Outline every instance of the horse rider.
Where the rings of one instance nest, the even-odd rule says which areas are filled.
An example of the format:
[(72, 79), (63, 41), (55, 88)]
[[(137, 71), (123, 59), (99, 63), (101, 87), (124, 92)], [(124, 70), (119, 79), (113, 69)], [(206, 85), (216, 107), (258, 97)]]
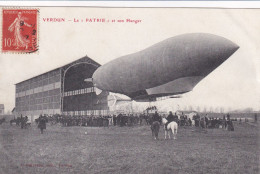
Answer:
[(170, 110), (169, 114), (166, 119), (167, 121), (167, 123), (165, 125), (165, 129), (167, 129), (167, 126), (170, 122), (175, 121), (176, 121), (176, 117), (179, 118), (176, 116), (175, 118), (173, 115), (171, 111)]

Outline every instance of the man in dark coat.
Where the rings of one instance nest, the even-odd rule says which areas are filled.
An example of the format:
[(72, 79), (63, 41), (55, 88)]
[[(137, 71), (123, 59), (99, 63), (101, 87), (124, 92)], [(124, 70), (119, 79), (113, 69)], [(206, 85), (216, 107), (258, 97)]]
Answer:
[(177, 123), (178, 123), (178, 117), (175, 112), (175, 115), (173, 117), (173, 121)]
[(227, 121), (227, 130), (230, 131), (234, 131), (234, 128), (232, 120), (228, 120), (230, 121)]
[(113, 119), (113, 123), (115, 127), (117, 124), (117, 120), (116, 115), (112, 115), (114, 116), (112, 117)]
[(21, 129), (25, 128), (24, 127), (24, 116), (23, 118), (22, 113), (20, 119)]
[(230, 119), (230, 114), (228, 112), (227, 117), (227, 121), (231, 120)]
[(151, 126), (152, 134), (156, 140), (157, 138), (158, 140), (158, 136), (161, 120), (161, 118), (157, 112), (156, 110), (155, 113), (156, 114), (153, 114), (149, 122), (150, 122)]
[(117, 124), (120, 125), (121, 128), (123, 125), (123, 115), (120, 113), (117, 117)]
[(38, 128), (41, 130), (41, 134), (43, 134), (43, 129), (46, 129), (46, 120), (47, 122), (46, 118), (45, 118), (41, 115), (40, 115), (38, 124)]
[(152, 122), (159, 121), (157, 122), (161, 122), (161, 118), (157, 112), (156, 110), (155, 113), (152, 117)]
[(209, 120), (207, 116), (207, 113), (205, 116), (205, 125), (206, 123), (205, 128), (208, 128)]
[(223, 128), (225, 128), (226, 130), (227, 124), (227, 123), (225, 115), (223, 115)]

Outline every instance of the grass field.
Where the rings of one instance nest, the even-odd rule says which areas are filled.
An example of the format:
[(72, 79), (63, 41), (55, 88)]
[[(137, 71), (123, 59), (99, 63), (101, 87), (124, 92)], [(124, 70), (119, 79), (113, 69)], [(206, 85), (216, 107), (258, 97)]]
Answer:
[[(7, 123), (0, 125), (0, 173), (3, 174), (11, 173), (16, 174), (46, 173), (50, 174), (55, 173), (137, 173), (145, 174), (184, 173), (235, 173), (248, 174), (259, 173), (259, 157), (260, 153), (259, 144), (259, 125), (250, 125), (246, 123), (239, 125), (235, 123), (235, 132), (230, 132), (220, 129), (213, 129), (205, 131), (195, 128), (179, 128), (178, 140), (163, 140), (163, 130), (161, 126), (158, 141), (152, 139), (149, 126), (121, 127), (98, 128), (80, 127), (62, 127), (58, 125), (48, 126), (43, 135), (39, 131), (34, 124), (30, 129), (21, 130), (16, 126), (11, 126)], [(87, 136), (84, 131), (88, 132)]]

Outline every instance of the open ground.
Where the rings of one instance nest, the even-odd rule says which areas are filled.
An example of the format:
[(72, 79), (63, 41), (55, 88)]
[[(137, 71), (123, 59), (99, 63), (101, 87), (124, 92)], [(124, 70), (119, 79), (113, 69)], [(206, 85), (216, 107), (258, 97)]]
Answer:
[(27, 129), (21, 129), (15, 125), (11, 126), (7, 123), (3, 123), (0, 127), (0, 173), (28, 174), (35, 173), (128, 173), (156, 174), (179, 173), (239, 173), (243, 174), (248, 173), (259, 173), (259, 157), (260, 153), (259, 144), (259, 124), (238, 123), (234, 123), (235, 131), (231, 132), (221, 129), (215, 129), (201, 130), (200, 128), (188, 127), (179, 127), (178, 140), (164, 140), (164, 133), (161, 125), (159, 135), (160, 140), (154, 140), (151, 135), (150, 126), (121, 127), (113, 126), (108, 128), (88, 127), (62, 127), (59, 125), (47, 125), (47, 129), (44, 134), (40, 134), (40, 130), (34, 125)]

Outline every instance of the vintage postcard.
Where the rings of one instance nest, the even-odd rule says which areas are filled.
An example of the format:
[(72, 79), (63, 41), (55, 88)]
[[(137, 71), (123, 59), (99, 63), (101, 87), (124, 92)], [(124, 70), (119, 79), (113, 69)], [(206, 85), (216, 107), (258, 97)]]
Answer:
[(17, 7), (0, 6), (0, 30), (1, 34), (0, 67), (0, 173), (24, 173), (28, 174), (41, 173), (143, 173), (152, 174), (179, 173), (251, 173), (259, 174), (259, 156), (260, 74), (260, 9), (202, 8), (120, 8), (98, 7)]

